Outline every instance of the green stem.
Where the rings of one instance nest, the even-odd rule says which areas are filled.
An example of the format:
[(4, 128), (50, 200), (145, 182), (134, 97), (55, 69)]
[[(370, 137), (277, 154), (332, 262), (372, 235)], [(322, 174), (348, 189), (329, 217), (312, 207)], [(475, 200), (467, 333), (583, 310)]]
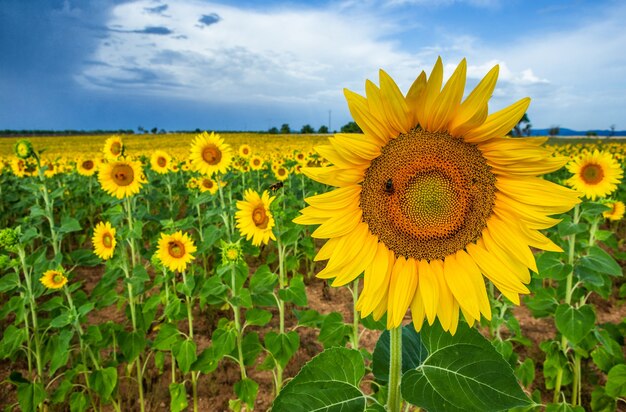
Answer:
[[(193, 311), (192, 313), (193, 305), (193, 299), (188, 294), (192, 292), (186, 290), (187, 282), (187, 278), (186, 273), (184, 270), (182, 273), (183, 281), (185, 288), (185, 299), (187, 308), (188, 332), (189, 339), (193, 340), (194, 336), (193, 323)], [(192, 370), (191, 375), (194, 412), (198, 412), (197, 380), (197, 378)]]
[[(245, 379), (247, 376), (243, 356), (242, 342), (243, 338), (243, 333), (240, 316), (240, 309), (238, 305), (231, 303), (234, 314), (235, 327), (237, 335), (236, 341), (238, 353), (238, 363), (240, 368), (241, 380)], [(237, 298), (236, 283), (236, 272), (235, 265), (231, 263), (231, 284), (232, 298)]]
[(166, 176), (166, 181), (168, 192), (168, 197), (170, 216), (173, 220), (174, 218), (173, 213), (174, 207), (173, 203), (172, 190), (172, 186), (170, 177), (170, 173), (168, 172)]
[(389, 379), (387, 409), (388, 412), (397, 412), (401, 411), (402, 401), (400, 390), (402, 366), (402, 325), (390, 330), (390, 356)]
[(359, 346), (359, 319), (360, 319), (358, 311), (356, 307), (358, 299), (359, 278), (354, 280), (352, 288), (353, 306), (353, 318), (351, 343), (353, 348), (358, 350)]
[(580, 405), (581, 391), (581, 357), (577, 352), (574, 356), (573, 379), (572, 387), (571, 402), (572, 406)]
[(41, 354), (41, 345), (38, 327), (38, 322), (35, 297), (34, 298), (30, 272), (26, 263), (26, 257), (25, 250), (20, 246), (18, 249), (18, 253), (23, 270), (29, 308), (31, 316), (33, 329), (33, 337), (35, 345), (35, 361), (38, 377), (43, 383), (43, 368)]
[(588, 247), (591, 247), (595, 245), (595, 240), (596, 240), (595, 236), (598, 229), (599, 224), (600, 220), (597, 216), (592, 222), (592, 224), (590, 230), (590, 234), (589, 238)]

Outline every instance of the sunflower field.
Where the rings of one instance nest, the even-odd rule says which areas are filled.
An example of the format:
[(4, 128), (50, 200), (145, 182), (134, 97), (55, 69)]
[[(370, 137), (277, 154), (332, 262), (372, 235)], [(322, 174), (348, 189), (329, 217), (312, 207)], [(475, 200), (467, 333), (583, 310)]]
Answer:
[(0, 139), (0, 405), (7, 411), (406, 411), (614, 411), (626, 409), (626, 283), (622, 277), (626, 256), (626, 226), (624, 222), (626, 141), (506, 137), (530, 105), (527, 98), (491, 115), (486, 109), (498, 75), (497, 65), (463, 101), (466, 66), (464, 60), (444, 86), (440, 59), (428, 77), (422, 72), (405, 95), (383, 70), (377, 86), (367, 81), (365, 97), (346, 90), (347, 105), (364, 134), (308, 135), (221, 134), (217, 133)]

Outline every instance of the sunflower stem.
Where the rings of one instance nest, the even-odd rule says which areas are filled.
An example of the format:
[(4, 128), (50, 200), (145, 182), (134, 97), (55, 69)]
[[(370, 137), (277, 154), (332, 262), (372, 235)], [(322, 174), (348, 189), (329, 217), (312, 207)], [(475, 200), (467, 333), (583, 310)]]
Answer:
[(400, 412), (402, 404), (402, 400), (400, 390), (402, 367), (402, 325), (390, 330), (390, 353), (389, 378), (387, 408), (387, 412)]
[(359, 323), (360, 317), (357, 308), (357, 303), (359, 295), (358, 290), (359, 284), (359, 280), (358, 278), (354, 280), (351, 292), (352, 292), (353, 302), (353, 316), (351, 344), (354, 349), (358, 350), (359, 346)]

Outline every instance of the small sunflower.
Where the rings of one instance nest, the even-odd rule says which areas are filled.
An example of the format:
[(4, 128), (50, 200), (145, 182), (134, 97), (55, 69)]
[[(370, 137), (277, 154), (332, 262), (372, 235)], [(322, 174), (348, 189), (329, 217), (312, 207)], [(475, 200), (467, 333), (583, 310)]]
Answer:
[(272, 171), (274, 172), (274, 176), (280, 181), (286, 181), (289, 176), (289, 170), (283, 165), (279, 165)]
[(572, 161), (567, 165), (567, 169), (574, 175), (567, 180), (568, 185), (582, 193), (591, 200), (608, 196), (615, 191), (623, 176), (623, 171), (619, 164), (609, 152), (601, 152), (596, 150), (592, 153), (586, 153), (581, 155)]
[(239, 148), (238, 153), (239, 151), (239, 155), (243, 158), (249, 158), (251, 155), (251, 150), (250, 146), (246, 144), (242, 144)]
[(84, 176), (91, 176), (96, 173), (97, 167), (96, 169), (96, 164), (93, 159), (87, 158), (83, 158), (85, 159), (79, 159), (76, 164), (76, 166), (78, 173)]
[(257, 170), (255, 171), (262, 170), (264, 167), (264, 163), (263, 158), (257, 155), (254, 155), (250, 158), (249, 163), (251, 170)]
[(124, 145), (122, 140), (120, 136), (112, 136), (106, 140), (104, 145), (103, 152), (105, 158), (109, 160), (116, 160), (124, 154)]
[(109, 222), (99, 222), (95, 227), (92, 241), (94, 248), (94, 253), (103, 260), (107, 260), (111, 258), (114, 252), (116, 245), (116, 241), (115, 237), (116, 233), (116, 229), (112, 227)]
[(22, 139), (15, 143), (14, 149), (16, 156), (21, 159), (26, 159), (30, 157), (34, 154), (34, 150), (32, 145), (30, 141), (25, 139)]
[(198, 188), (199, 188), (201, 192), (210, 192), (211, 194), (215, 194), (219, 189), (218, 182), (214, 180), (209, 177), (202, 177), (197, 179)]
[(225, 264), (235, 263), (243, 259), (243, 253), (241, 245), (239, 241), (235, 242), (224, 242), (222, 239), (220, 242), (221, 247), (221, 251), (222, 263)]
[(364, 287), (356, 306), (363, 317), (372, 313), (377, 320), (387, 312), (387, 328), (398, 328), (410, 306), (415, 330), (420, 330), (425, 318), (431, 325), (437, 317), (444, 329), (455, 334), (460, 311), (471, 326), (482, 317), (491, 319), (491, 309), (483, 277), (489, 278), (511, 302), (519, 303), (519, 294), (530, 293), (525, 285), (530, 281), (529, 269), (537, 271), (536, 263), (530, 247), (553, 251), (562, 250), (539, 231), (558, 223), (550, 215), (566, 212), (579, 202), (578, 193), (536, 176), (562, 168), (568, 159), (553, 156), (552, 150), (544, 146), (545, 138), (510, 138), (505, 136), (525, 113), (530, 101), (527, 97), (498, 112), (488, 115), (488, 103), (496, 83), (498, 67), (493, 68), (463, 102), (467, 63), (463, 59), (443, 88), (443, 63), (438, 59), (429, 77), (422, 71), (405, 96), (388, 74), (380, 70), (380, 87), (367, 80), (365, 87), (366, 97), (345, 90), (350, 113), (364, 134), (339, 134), (329, 138), (329, 144), (315, 149), (332, 164), (326, 167), (304, 167), (302, 173), (315, 180), (338, 188), (306, 199), (308, 205), (294, 221), (300, 224), (319, 225), (311, 237), (328, 239), (314, 260), (329, 260), (317, 277), (327, 279), (334, 278), (333, 286), (345, 285), (364, 273)]
[(119, 160), (108, 163), (103, 163), (100, 167), (98, 175), (98, 179), (103, 189), (111, 195), (120, 199), (139, 193), (142, 186), (146, 181), (145, 177), (143, 174), (140, 162), (129, 160)]
[(194, 169), (205, 175), (210, 176), (216, 173), (226, 173), (232, 161), (233, 154), (230, 145), (226, 144), (221, 137), (213, 132), (209, 135), (206, 131), (196, 137), (192, 144), (190, 158)]
[(177, 271), (181, 272), (185, 270), (188, 263), (194, 259), (193, 253), (197, 250), (192, 239), (187, 234), (183, 234), (181, 230), (171, 235), (169, 235), (162, 233), (158, 243), (157, 255), (163, 265), (172, 271)]
[(617, 221), (622, 219), (624, 215), (626, 209), (625, 204), (621, 201), (612, 201), (605, 204), (611, 208), (603, 213), (603, 217), (604, 217), (612, 221)]
[(235, 215), (237, 222), (237, 227), (242, 235), (248, 240), (252, 239), (253, 245), (258, 246), (262, 243), (267, 245), (270, 239), (277, 240), (272, 231), (274, 224), (274, 220), (269, 206), (276, 197), (270, 197), (267, 191), (263, 192), (262, 196), (252, 189), (247, 189), (244, 194), (244, 201), (237, 201), (237, 211)]
[(156, 150), (152, 155), (150, 161), (151, 169), (160, 174), (165, 174), (170, 171), (171, 165), (172, 160), (170, 155), (166, 152), (162, 150)]
[(67, 278), (64, 273), (60, 270), (49, 270), (45, 272), (41, 278), (40, 277), (40, 282), (46, 287), (50, 289), (59, 289), (63, 287), (67, 282)]

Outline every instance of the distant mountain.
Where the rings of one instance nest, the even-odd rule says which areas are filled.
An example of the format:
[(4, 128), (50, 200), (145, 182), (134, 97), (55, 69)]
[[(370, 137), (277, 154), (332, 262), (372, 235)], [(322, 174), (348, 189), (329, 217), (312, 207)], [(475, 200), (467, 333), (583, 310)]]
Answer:
[[(597, 129), (587, 130), (579, 131), (581, 130), (574, 130), (566, 128), (559, 128), (559, 134), (556, 136), (585, 136), (589, 133), (594, 133), (598, 136), (608, 136), (611, 134), (611, 130), (601, 130)], [(549, 129), (532, 129), (530, 133), (534, 136), (547, 136)], [(612, 136), (626, 136), (626, 129), (621, 131), (614, 131)]]

